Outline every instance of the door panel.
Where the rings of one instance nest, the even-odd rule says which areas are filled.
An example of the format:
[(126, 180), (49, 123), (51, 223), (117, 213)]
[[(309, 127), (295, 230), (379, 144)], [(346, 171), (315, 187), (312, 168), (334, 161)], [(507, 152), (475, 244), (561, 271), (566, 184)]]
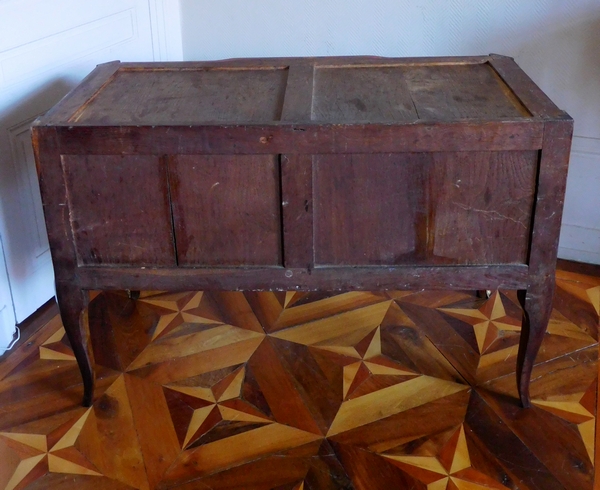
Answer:
[(537, 169), (537, 152), (460, 152), (353, 155), (319, 155), (314, 157), (313, 178), (315, 265), (395, 265), (414, 263), (431, 265), (458, 264), (518, 264), (527, 262)]
[(415, 225), (424, 201), (421, 179), (422, 168), (429, 158), (428, 154), (394, 154), (380, 155), (356, 154), (352, 155), (317, 155), (313, 161), (314, 229), (315, 263), (319, 265), (373, 265), (394, 264), (402, 262), (403, 258), (415, 251), (418, 242), (416, 234)]
[(500, 264), (527, 263), (537, 169), (537, 151), (525, 152), (467, 152), (435, 154), (432, 179), (433, 231), (434, 237), (433, 256), (447, 258), (457, 263), (474, 264)]
[(277, 155), (223, 156), (181, 155), (173, 158), (169, 164), (169, 174), (178, 260), (180, 266), (235, 266), (282, 265), (279, 167)]
[(70, 220), (75, 241), (79, 265), (89, 265), (176, 266), (172, 229), (166, 163), (153, 156), (80, 156), (68, 155), (61, 157), (67, 190)]
[[(0, 355), (4, 353), (5, 347), (8, 346), (12, 339), (13, 335), (15, 322), (14, 311), (11, 301), (10, 289), (5, 267), (0, 267)], [(0, 266), (4, 255), (1, 236), (0, 238)]]

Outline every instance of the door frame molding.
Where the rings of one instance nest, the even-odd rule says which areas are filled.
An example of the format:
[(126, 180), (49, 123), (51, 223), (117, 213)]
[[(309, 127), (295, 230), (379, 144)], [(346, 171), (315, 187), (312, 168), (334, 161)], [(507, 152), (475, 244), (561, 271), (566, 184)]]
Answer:
[(0, 355), (2, 355), (14, 336), (16, 321), (14, 306), (12, 302), (12, 294), (7, 272), (2, 239), (0, 234)]
[(183, 58), (183, 52), (181, 22), (180, 0), (148, 0), (154, 57), (154, 61), (181, 61)]
[[(62, 62), (40, 65), (38, 74), (22, 59), (12, 54), (13, 48), (22, 51), (27, 58), (34, 51), (28, 36), (22, 43), (11, 43), (11, 47), (3, 52), (2, 62), (6, 62), (9, 69), (0, 72), (0, 88), (7, 99), (14, 98), (17, 105), (5, 104), (0, 105), (0, 120), (2, 124), (0, 138), (8, 151), (0, 159), (8, 164), (0, 167), (0, 179), (4, 184), (15, 181), (18, 185), (19, 169), (15, 168), (17, 160), (23, 160), (22, 155), (15, 155), (16, 145), (14, 130), (21, 134), (24, 124), (40, 113), (40, 108), (49, 108), (42, 99), (55, 97), (59, 100), (73, 80), (70, 68), (93, 58), (92, 53), (85, 50), (87, 43), (62, 66)], [(132, 17), (130, 26), (127, 22), (127, 9), (107, 7), (106, 12), (116, 11), (108, 17), (121, 16), (120, 30), (115, 26), (106, 36), (126, 36), (129, 31), (136, 37), (138, 27), (144, 26), (144, 48), (142, 61), (177, 61), (183, 58), (179, 0), (136, 0), (130, 4), (135, 5), (137, 18)], [(0, 202), (0, 353), (12, 340), (17, 320), (24, 320), (24, 316), (31, 313), (28, 305), (22, 312), (17, 305), (21, 304), (20, 296), (23, 288), (18, 287), (11, 267), (13, 244), (12, 237), (7, 228), (8, 215), (15, 204), (14, 187), (11, 183), (9, 195), (4, 195)], [(99, 29), (107, 17), (103, 14), (96, 20), (91, 21), (84, 15), (82, 24), (65, 22), (57, 26), (57, 33), (40, 37), (42, 47), (52, 48), (49, 43), (62, 41), (65, 36), (81, 35), (94, 27)], [(56, 83), (32, 84), (30, 93), (28, 86), (30, 76), (34, 78), (58, 80)], [(33, 287), (42, 296), (54, 294), (54, 285), (48, 282), (48, 288), (41, 291), (35, 283)], [(22, 8), (13, 0), (0, 0), (0, 6), (3, 12), (14, 4), (15, 8)], [(119, 57), (117, 44), (102, 44), (101, 49), (115, 48), (115, 57)], [(21, 67), (27, 72), (20, 75)], [(51, 264), (48, 255), (47, 265)]]

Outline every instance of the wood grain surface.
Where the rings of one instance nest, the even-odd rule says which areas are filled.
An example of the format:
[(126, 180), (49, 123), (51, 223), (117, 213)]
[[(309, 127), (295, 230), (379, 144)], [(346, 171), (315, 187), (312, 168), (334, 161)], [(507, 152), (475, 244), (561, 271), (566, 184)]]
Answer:
[(474, 291), (408, 291), (335, 293), (207, 292), (162, 293), (144, 290), (137, 301), (120, 292), (93, 294), (89, 309), (89, 325), (98, 369), (97, 394), (92, 408), (80, 408), (80, 377), (59, 317), (55, 317), (31, 339), (33, 346), (22, 345), (0, 365), (0, 489), (76, 488), (87, 489), (288, 489), (325, 490), (354, 489), (452, 489), (590, 490), (594, 487), (598, 368), (598, 330), (600, 314), (600, 278), (559, 270), (552, 318), (534, 369), (531, 409), (519, 408), (514, 375), (521, 311), (515, 291), (495, 291), (488, 300), (479, 298)]
[[(597, 326), (577, 315), (559, 292), (557, 310), (580, 324), (552, 323), (555, 261), (573, 120), (551, 103), (511, 59), (492, 55), (485, 57), (406, 59), (363, 57), (239, 60), (203, 63), (111, 64), (99, 66), (84, 84), (33, 125), (34, 144), (65, 330), (73, 346), (72, 354), (56, 331), (22, 369), (45, 362), (78, 362), (84, 381), (84, 402), (95, 406), (40, 428), (27, 425), (65, 409), (67, 398), (50, 401), (47, 387), (38, 417), (28, 417), (33, 401), (5, 410), (12, 432), (3, 438), (9, 469), (0, 474), (8, 487), (68, 484), (54, 475), (68, 472), (100, 486), (111, 480), (136, 488), (447, 488), (520, 488), (524, 467), (541, 474), (538, 486), (588, 488), (591, 483), (595, 388)], [(474, 436), (467, 415), (470, 406), (495, 416), (507, 427), (505, 441), (520, 443), (535, 461), (495, 458), (486, 435)], [(541, 430), (552, 435), (551, 417), (559, 416), (560, 446), (550, 458), (539, 453), (529, 423), (522, 423), (515, 402), (513, 368), (515, 364), (521, 404), (551, 413), (539, 416)], [(420, 434), (400, 420), (407, 414), (431, 412), (430, 405), (446, 406), (449, 399), (461, 407)], [(596, 285), (569, 279), (568, 294), (597, 321)], [(565, 399), (557, 397), (557, 373), (573, 359), (579, 360)], [(86, 289), (136, 290), (95, 295), (85, 316)], [(518, 289), (516, 293), (496, 292), (487, 300), (463, 290)], [(59, 389), (72, 387), (74, 378), (61, 365)], [(290, 474), (265, 471), (271, 462), (284, 460)], [(350, 291), (356, 306), (325, 291)], [(151, 419), (156, 423), (152, 436), (138, 435)], [(220, 293), (216, 290), (269, 290), (274, 292)], [(115, 448), (112, 454), (101, 453), (103, 443)], [(558, 461), (569, 461), (569, 469), (557, 470)], [(169, 448), (153, 448), (162, 439)]]
[(102, 156), (64, 156), (62, 160), (68, 196), (68, 210), (79, 263), (84, 264), (110, 265), (123, 264), (142, 266), (172, 266), (176, 264), (174, 242), (172, 230), (167, 171), (165, 162), (155, 157), (106, 155)]
[(180, 266), (196, 265), (211, 266), (281, 265), (282, 259), (281, 241), (280, 192), (279, 162), (277, 156), (198, 156), (180, 155), (169, 160), (169, 177), (178, 260)]
[(401, 154), (371, 155), (366, 154), (352, 155), (319, 155), (315, 157), (313, 172), (314, 226), (315, 265), (392, 265), (404, 262), (402, 258), (415, 250), (417, 246), (415, 223), (417, 213), (427, 204), (421, 197), (423, 186), (414, 185), (430, 159), (430, 154)]
[(321, 265), (470, 264), (527, 264), (537, 173), (537, 152), (441, 152), (396, 154), (320, 155), (315, 157), (313, 167), (314, 232), (315, 263)]
[[(193, 124), (223, 121), (241, 121), (266, 122), (279, 120), (287, 77), (287, 69), (274, 69), (256, 70), (202, 70), (178, 69), (153, 71), (150, 76), (138, 70), (123, 70), (117, 73), (112, 81), (101, 90), (71, 122), (91, 124), (115, 123), (124, 124)], [(136, 90), (128, 90), (135, 85)]]
[(450, 259), (454, 262), (474, 264), (527, 263), (536, 188), (538, 152), (489, 152), (447, 153), (435, 153), (432, 169), (431, 205), (433, 244), (433, 255)]
[(312, 111), (312, 120), (320, 122), (366, 122), (370, 123), (389, 122), (411, 122), (417, 120), (419, 116), (413, 104), (412, 98), (404, 80), (404, 70), (394, 67), (378, 67), (374, 69), (362, 67), (355, 68), (342, 66), (316, 69), (314, 79)]

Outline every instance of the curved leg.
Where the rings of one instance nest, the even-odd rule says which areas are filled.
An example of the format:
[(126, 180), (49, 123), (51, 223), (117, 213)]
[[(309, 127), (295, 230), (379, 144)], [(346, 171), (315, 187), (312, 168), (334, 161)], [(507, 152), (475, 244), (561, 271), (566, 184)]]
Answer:
[(56, 283), (56, 293), (60, 312), (63, 325), (77, 361), (83, 380), (84, 390), (83, 405), (87, 407), (91, 405), (93, 400), (94, 383), (93, 354), (90, 343), (89, 328), (87, 317), (84, 313), (89, 300), (87, 292), (69, 284), (62, 284)]
[(518, 297), (523, 310), (523, 321), (517, 361), (517, 386), (522, 406), (527, 409), (531, 406), (529, 390), (531, 376), (535, 359), (540, 347), (546, 331), (552, 310), (552, 303), (555, 285), (554, 276), (550, 276), (541, 284), (533, 285), (527, 290), (518, 290)]

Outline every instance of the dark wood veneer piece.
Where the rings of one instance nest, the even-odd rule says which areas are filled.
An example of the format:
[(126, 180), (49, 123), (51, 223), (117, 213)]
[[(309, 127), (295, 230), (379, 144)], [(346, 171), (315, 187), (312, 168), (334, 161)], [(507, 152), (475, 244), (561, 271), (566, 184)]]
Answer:
[(69, 214), (79, 265), (99, 265), (172, 266), (176, 265), (168, 191), (167, 171), (165, 162), (156, 157), (140, 156), (86, 156), (64, 155), (62, 159), (64, 175), (67, 189)]
[(83, 314), (87, 289), (221, 289), (328, 290), (433, 288), (516, 289), (525, 312), (517, 372), (521, 403), (528, 407), (531, 370), (548, 322), (573, 121), (543, 94), (509, 57), (489, 56), (454, 58), (410, 58), (346, 57), (247, 59), (185, 63), (109, 63), (100, 66), (52, 110), (34, 123), (33, 138), (62, 318), (84, 378), (86, 405), (92, 401), (94, 374), (86, 322)]
[(431, 157), (429, 153), (390, 154), (316, 155), (313, 179), (315, 247), (315, 265), (392, 265), (405, 262), (404, 257), (415, 251), (418, 241), (415, 230), (416, 215), (425, 203), (422, 197), (423, 188), (413, 185), (421, 173), (427, 171), (427, 162)]
[(436, 257), (443, 257), (456, 263), (473, 264), (527, 263), (536, 186), (538, 152), (443, 152), (433, 154), (431, 194), (433, 203), (431, 214), (433, 221), (431, 225), (433, 246), (432, 254)]
[(527, 262), (537, 174), (537, 152), (472, 152), (465, 152), (329, 155), (319, 155), (315, 157), (313, 182), (315, 246), (315, 265), (336, 265), (461, 264), (523, 264)]
[(169, 178), (179, 266), (281, 266), (281, 233), (279, 171), (277, 157), (272, 155), (223, 156), (180, 155), (169, 160)]

